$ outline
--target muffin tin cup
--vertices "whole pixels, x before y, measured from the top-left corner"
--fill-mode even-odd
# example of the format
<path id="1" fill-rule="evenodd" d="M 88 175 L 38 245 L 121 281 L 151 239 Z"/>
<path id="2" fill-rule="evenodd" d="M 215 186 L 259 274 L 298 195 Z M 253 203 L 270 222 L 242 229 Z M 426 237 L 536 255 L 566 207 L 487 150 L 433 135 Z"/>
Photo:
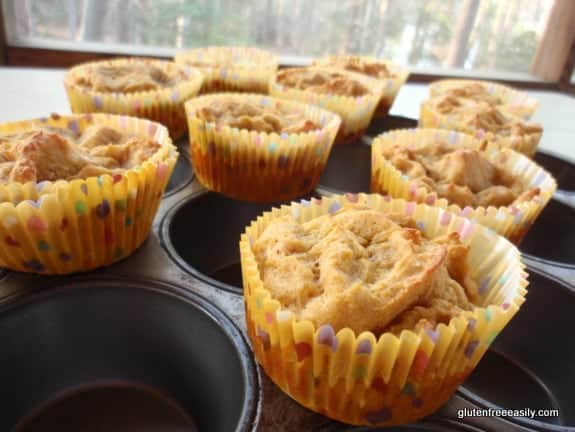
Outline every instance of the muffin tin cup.
<path id="1" fill-rule="evenodd" d="M 46 403 L 41 405 L 18 423 L 12 432 L 44 432 L 48 431 L 69 432 L 97 432 L 98 424 L 105 424 L 108 431 L 166 430 L 182 432 L 199 432 L 192 418 L 172 399 L 150 387 L 138 384 L 119 382 L 101 382 L 95 385 L 89 385 L 65 391 Z"/>
<path id="2" fill-rule="evenodd" d="M 272 79 L 270 85 L 270 95 L 278 98 L 298 101 L 317 106 L 338 114 L 343 120 L 334 144 L 343 144 L 352 142 L 360 138 L 369 125 L 379 102 L 384 87 L 381 81 L 359 74 L 332 68 L 321 67 L 316 69 L 337 72 L 359 82 L 368 89 L 368 94 L 358 97 L 336 95 L 324 93 L 318 93 L 287 87 L 277 82 L 277 73 Z"/>
<path id="3" fill-rule="evenodd" d="M 386 131 L 402 128 L 412 128 L 418 124 L 414 119 L 398 116 L 390 115 L 384 118 L 373 120 L 370 125 L 364 137 L 349 145 L 333 147 L 320 180 L 318 188 L 327 193 L 338 193 L 348 192 L 357 193 L 370 191 L 371 177 L 371 137 Z"/>
<path id="4" fill-rule="evenodd" d="M 538 100 L 529 96 L 528 93 L 519 91 L 504 85 L 487 81 L 466 80 L 450 79 L 433 81 L 429 86 L 430 96 L 434 97 L 445 94 L 445 92 L 452 88 L 468 84 L 481 84 L 491 95 L 499 97 L 503 102 L 505 110 L 516 116 L 526 119 L 530 119 L 539 106 Z"/>
<path id="5" fill-rule="evenodd" d="M 163 124 L 168 128 L 173 139 L 178 139 L 186 133 L 186 119 L 183 105 L 185 101 L 197 95 L 202 85 L 202 75 L 198 70 L 166 61 L 135 58 L 133 59 L 118 59 L 87 63 L 75 67 L 69 70 L 64 79 L 64 83 L 71 109 L 73 113 L 109 113 L 129 115 L 148 119 Z M 94 91 L 77 85 L 74 80 L 84 75 L 92 68 L 102 65 L 111 66 L 128 66 L 143 62 L 156 66 L 169 73 L 180 70 L 184 72 L 187 79 L 174 86 L 159 90 L 145 91 L 130 93 L 110 93 Z"/>
<path id="6" fill-rule="evenodd" d="M 251 203 L 230 199 L 220 194 L 205 191 L 183 199 L 168 210 L 161 223 L 160 233 L 162 245 L 174 262 L 184 270 L 214 287 L 238 294 L 242 294 L 242 279 L 239 252 L 237 245 L 244 228 L 260 214 L 271 209 L 273 204 Z"/>
<path id="7" fill-rule="evenodd" d="M 525 256 L 539 263 L 567 268 L 575 271 L 575 208 L 563 203 L 554 197 L 543 210 L 538 218 L 536 223 L 527 234 L 520 245 L 520 249 Z M 575 276 L 571 279 L 575 281 Z"/>
<path id="8" fill-rule="evenodd" d="M 524 300 L 527 282 L 517 249 L 502 237 L 466 219 L 451 215 L 442 209 L 374 195 L 348 195 L 285 206 L 262 215 L 247 228 L 240 242 L 247 328 L 255 356 L 269 377 L 289 396 L 310 409 L 342 422 L 359 425 L 394 425 L 412 422 L 432 413 L 445 403 L 474 368 L 497 335 L 519 309 Z M 434 328 L 423 329 L 419 332 L 403 331 L 399 337 L 386 333 L 377 338 L 371 331 L 357 335 L 347 327 L 336 334 L 330 324 L 316 328 L 310 321 L 301 321 L 274 299 L 262 281 L 251 246 L 270 222 L 284 215 L 291 215 L 302 223 L 324 214 L 330 214 L 350 204 L 357 203 L 378 209 L 403 213 L 414 218 L 430 237 L 454 231 L 459 233 L 463 241 L 471 246 L 469 259 L 473 278 L 479 282 L 481 298 L 479 307 Z"/>
<path id="9" fill-rule="evenodd" d="M 467 133 L 474 136 L 479 139 L 487 139 L 502 149 L 509 148 L 525 155 L 531 159 L 537 150 L 543 132 L 526 134 L 519 136 L 506 137 L 496 135 L 482 129 L 477 129 L 458 121 L 452 116 L 440 113 L 432 108 L 427 100 L 421 103 L 419 123 L 419 128 L 437 128 L 457 131 Z"/>
<path id="10" fill-rule="evenodd" d="M 166 128 L 156 123 L 137 118 L 103 114 L 57 117 L 0 125 L 0 132 L 11 133 L 35 127 L 67 127 L 75 131 L 81 131 L 93 124 L 106 125 L 130 134 L 151 138 L 162 145 L 159 151 L 141 165 L 114 176 L 104 175 L 80 180 L 0 185 L 0 238 L 3 244 L 0 250 L 0 267 L 26 272 L 49 274 L 64 274 L 90 270 L 113 263 L 129 255 L 144 242 L 148 235 L 166 185 L 174 167 L 178 155 Z"/>
<path id="11" fill-rule="evenodd" d="M 187 64 L 197 68 L 202 72 L 204 79 L 201 90 L 201 94 L 220 92 L 236 92 L 259 93 L 267 94 L 270 79 L 275 73 L 278 67 L 278 59 L 276 55 L 256 48 L 240 47 L 206 47 L 199 48 L 176 54 L 175 62 L 179 64 Z M 214 63 L 223 62 L 223 66 L 203 66 L 202 63 L 209 61 L 213 59 Z M 231 56 L 231 63 L 228 61 Z"/>
<path id="12" fill-rule="evenodd" d="M 575 411 L 573 403 L 573 388 L 575 384 L 575 378 L 572 367 L 575 362 L 575 342 L 569 333 L 575 326 L 575 286 L 570 286 L 544 273 L 534 271 L 530 269 L 528 299 L 508 326 L 502 331 L 475 370 L 463 384 L 458 393 L 465 400 L 482 409 L 494 408 L 519 410 L 528 408 L 533 409 L 558 410 L 558 415 L 528 417 L 530 416 L 505 417 L 507 421 L 530 430 L 553 432 L 575 432 Z"/>
<path id="13" fill-rule="evenodd" d="M 122 278 L 93 276 L 88 279 L 84 278 L 38 282 L 30 281 L 36 291 L 3 303 L 0 309 L 0 335 L 4 343 L 0 374 L 5 390 L 1 395 L 0 430 L 8 431 L 37 409 L 71 391 L 89 391 L 95 387 L 118 384 L 133 388 L 145 386 L 174 401 L 196 424 L 199 431 L 252 431 L 260 397 L 259 376 L 246 341 L 239 330 L 225 314 L 202 297 L 183 288 L 165 283 Z"/>
<path id="14" fill-rule="evenodd" d="M 535 162 L 539 164 L 554 176 L 558 184 L 558 189 L 568 192 L 575 193 L 575 161 L 566 159 L 564 156 L 560 156 L 546 150 L 539 150 L 534 157 Z"/>
<path id="15" fill-rule="evenodd" d="M 479 142 L 467 134 L 438 129 L 414 129 L 410 130 L 398 130 L 383 134 L 376 138 L 372 144 L 372 192 L 386 193 L 395 198 L 402 198 L 444 208 L 452 213 L 466 217 L 485 226 L 506 237 L 516 244 L 521 241 L 556 190 L 556 183 L 553 177 L 542 168 L 523 155 L 508 149 L 500 150 L 507 155 L 505 165 L 513 175 L 520 177 L 528 187 L 538 187 L 540 191 L 539 195 L 528 201 L 505 207 L 468 207 L 462 208 L 454 204 L 449 204 L 446 199 L 437 197 L 437 193 L 430 193 L 425 189 L 419 187 L 401 172 L 382 155 L 383 147 L 396 145 L 412 147 L 425 142 L 436 142 L 440 140 L 466 148 L 478 148 Z"/>
<path id="16" fill-rule="evenodd" d="M 257 202 L 276 202 L 303 196 L 315 189 L 324 168 L 341 121 L 337 115 L 310 105 L 251 94 L 219 94 L 203 96 L 186 102 L 190 139 L 190 157 L 198 180 L 208 189 L 222 193 L 231 198 Z M 218 127 L 213 123 L 207 122 L 196 115 L 197 110 L 211 103 L 224 100 L 236 100 L 240 102 L 248 102 L 266 107 L 277 104 L 301 114 L 306 118 L 320 125 L 321 129 L 297 134 L 282 134 L 258 132 L 228 127 Z"/>
<path id="17" fill-rule="evenodd" d="M 192 182 L 194 175 L 189 159 L 188 152 L 188 144 L 187 141 L 185 143 L 186 147 L 182 147 L 178 144 L 178 150 L 180 153 L 175 165 L 173 172 L 168 182 L 165 190 L 164 197 L 170 196 L 181 190 Z"/>
<path id="18" fill-rule="evenodd" d="M 374 118 L 383 118 L 387 116 L 392 105 L 400 89 L 406 82 L 410 74 L 408 70 L 390 61 L 382 60 L 374 57 L 362 56 L 361 58 L 370 62 L 384 64 L 390 72 L 394 74 L 396 77 L 388 78 L 379 78 L 373 77 L 383 84 L 382 94 L 374 113 Z M 320 59 L 313 62 L 312 66 L 327 67 L 339 67 L 336 65 L 332 63 L 342 56 L 329 56 Z"/>

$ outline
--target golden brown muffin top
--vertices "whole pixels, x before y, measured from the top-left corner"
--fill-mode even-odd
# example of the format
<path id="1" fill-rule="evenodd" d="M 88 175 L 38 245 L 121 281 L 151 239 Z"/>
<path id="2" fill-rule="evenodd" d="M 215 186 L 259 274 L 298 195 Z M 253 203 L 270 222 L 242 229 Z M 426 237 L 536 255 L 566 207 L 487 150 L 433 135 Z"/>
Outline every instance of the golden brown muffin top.
<path id="1" fill-rule="evenodd" d="M 331 66 L 344 69 L 349 71 L 363 74 L 380 79 L 395 78 L 396 76 L 387 66 L 384 62 L 374 60 L 370 60 L 361 56 L 332 56 L 322 61 L 321 64 L 327 66 Z"/>
<path id="2" fill-rule="evenodd" d="M 453 117 L 455 121 L 472 129 L 483 130 L 502 137 L 521 136 L 528 134 L 541 133 L 542 129 L 540 125 L 535 123 L 526 122 L 517 117 L 505 114 L 498 108 L 485 101 L 478 101 L 463 97 L 458 97 L 451 94 L 446 94 L 429 100 L 431 107 L 440 113 L 446 115 Z"/>
<path id="3" fill-rule="evenodd" d="M 270 52 L 254 48 L 226 46 L 211 46 L 213 47 L 198 48 L 182 52 L 176 55 L 176 61 L 184 63 L 190 66 L 201 68 L 216 68 L 223 67 L 246 68 L 257 66 L 264 67 L 273 65 L 275 67 L 277 63 L 277 58 Z"/>
<path id="4" fill-rule="evenodd" d="M 155 154 L 160 147 L 158 143 L 150 139 L 128 135 L 109 127 L 98 125 L 91 125 L 79 136 L 68 129 L 50 128 L 37 128 L 18 133 L 0 135 L 0 183 L 16 182 L 20 183 L 77 179 L 106 174 L 116 174 L 141 164 Z"/>
<path id="5" fill-rule="evenodd" d="M 408 147 L 400 145 L 385 147 L 382 151 L 385 158 L 419 187 L 426 189 L 430 193 L 435 191 L 440 198 L 445 198 L 450 204 L 456 204 L 462 208 L 468 206 L 472 207 L 505 206 L 516 204 L 529 200 L 539 194 L 539 189 L 526 187 L 520 179 L 512 175 L 505 166 L 506 156 L 504 152 L 483 152 L 482 148 L 474 149 L 461 148 L 444 142 L 436 142 L 431 144 Z"/>
<path id="6" fill-rule="evenodd" d="M 195 114 L 200 118 L 208 122 L 214 123 L 221 127 L 226 126 L 254 131 L 269 133 L 301 133 L 319 129 L 321 127 L 312 121 L 305 118 L 303 114 L 287 110 L 281 103 L 265 106 L 247 101 L 231 100 L 217 100 L 213 101 L 208 105 L 199 109 Z"/>
<path id="7" fill-rule="evenodd" d="M 348 75 L 336 71 L 332 71 L 310 68 L 292 68 L 279 71 L 276 78 L 277 83 L 292 88 L 323 94 L 330 94 L 344 96 L 360 97 L 369 93 L 369 89 L 361 83 Z"/>
<path id="8" fill-rule="evenodd" d="M 495 106 L 504 104 L 504 101 L 498 96 L 490 93 L 482 83 L 476 82 L 471 82 L 469 83 L 460 83 L 449 88 L 444 91 L 443 94 L 452 96 L 456 98 L 467 99 L 476 102 L 484 102 Z"/>
<path id="9" fill-rule="evenodd" d="M 317 327 L 329 323 L 336 331 L 347 326 L 356 332 L 372 331 L 378 334 L 387 331 L 398 333 L 403 329 L 410 329 L 447 322 L 462 311 L 472 309 L 472 302 L 477 300 L 477 286 L 468 274 L 467 260 L 468 247 L 461 244 L 457 233 L 434 240 L 427 239 L 416 227 L 415 222 L 403 216 L 360 207 L 349 207 L 332 214 L 325 215 L 301 224 L 290 215 L 271 221 L 252 247 L 263 282 L 274 298 L 301 319 L 312 321 Z"/>
<path id="10" fill-rule="evenodd" d="M 185 79 L 184 73 L 180 71 L 169 73 L 160 67 L 151 63 L 143 61 L 120 65 L 104 64 L 93 65 L 86 69 L 84 74 L 80 75 L 75 78 L 75 84 L 81 87 L 87 88 L 95 91 L 107 93 L 130 93 L 157 90 L 171 87 L 179 83 Z"/>

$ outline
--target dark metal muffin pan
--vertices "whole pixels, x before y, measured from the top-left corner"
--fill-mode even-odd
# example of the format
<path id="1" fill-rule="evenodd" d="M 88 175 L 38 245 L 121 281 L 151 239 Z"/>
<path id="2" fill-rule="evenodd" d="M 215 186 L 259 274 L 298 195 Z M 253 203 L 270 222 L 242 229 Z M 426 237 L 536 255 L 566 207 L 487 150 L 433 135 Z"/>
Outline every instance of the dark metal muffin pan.
<path id="1" fill-rule="evenodd" d="M 532 227 L 520 244 L 520 250 L 531 259 L 538 262 L 571 268 L 575 270 L 575 208 L 561 202 L 553 197 L 536 220 Z"/>
<path id="2" fill-rule="evenodd" d="M 218 193 L 208 192 L 184 199 L 167 212 L 161 227 L 161 241 L 171 258 L 183 269 L 193 275 L 219 288 L 242 294 L 242 279 L 239 252 L 240 237 L 248 224 L 264 212 L 283 203 L 263 204 L 240 201 L 228 198 Z"/>
<path id="3" fill-rule="evenodd" d="M 417 120 L 398 116 L 389 116 L 383 119 L 374 120 L 363 138 L 353 143 L 333 146 L 325 169 L 320 179 L 319 188 L 328 192 L 369 192 L 370 188 L 371 166 L 371 138 L 372 138 L 388 130 L 417 127 Z"/>
<path id="4" fill-rule="evenodd" d="M 558 410 L 558 416 L 528 418 L 520 417 L 507 419 L 511 422 L 536 430 L 559 431 L 575 431 L 575 405 L 573 397 L 573 388 L 575 388 L 575 341 L 570 334 L 575 327 L 575 288 L 536 271 L 530 271 L 527 300 L 518 313 L 503 331 L 498 336 L 493 345 L 460 390 L 461 396 L 481 408 L 525 409 L 523 408 Z"/>
<path id="5" fill-rule="evenodd" d="M 234 430 L 229 414 L 219 414 L 218 407 L 238 406 L 229 401 L 248 388 L 251 396 L 240 401 L 246 407 L 240 417 L 238 430 L 356 431 L 373 430 L 339 424 L 300 406 L 282 392 L 256 367 L 240 333 L 245 333 L 244 306 L 240 293 L 241 281 L 238 251 L 239 236 L 248 222 L 272 206 L 235 201 L 204 190 L 198 182 L 174 174 L 172 191 L 166 194 L 154 223 L 152 234 L 140 249 L 122 262 L 86 275 L 55 278 L 9 272 L 0 282 L 0 335 L 3 345 L 0 363 L 1 392 L 0 431 L 8 430 L 27 413 L 67 389 L 85 388 L 103 377 L 148 386 L 170 398 L 194 419 L 199 430 Z M 438 413 L 414 425 L 383 429 L 387 431 L 455 431 L 468 432 L 491 431 L 573 431 L 573 406 L 565 389 L 575 383 L 566 366 L 574 363 L 574 349 L 569 337 L 573 317 L 575 287 L 532 272 L 531 288 L 524 306 L 465 385 Z M 558 407 L 562 417 L 536 422 L 519 419 L 483 418 L 458 418 L 458 409 L 501 405 L 507 407 L 518 403 L 533 408 Z M 369 191 L 370 137 L 364 137 L 363 144 L 356 144 L 364 156 L 363 184 L 351 178 L 357 171 L 348 154 L 332 178 L 355 182 L 355 191 Z M 191 391 L 198 391 L 202 379 L 216 384 L 201 388 L 201 398 L 187 399 L 188 382 L 182 375 L 199 376 L 194 362 L 196 352 L 215 369 L 228 368 L 223 378 L 203 372 Z M 371 126 L 369 133 L 374 136 L 388 129 L 416 126 L 414 120 L 390 117 Z M 547 230 L 537 240 L 525 239 L 525 253 L 538 253 L 547 259 L 546 248 L 530 250 L 529 244 L 556 244 Z M 575 280 L 575 271 L 567 266 L 543 266 L 542 261 L 529 260 L 532 265 L 554 273 L 561 267 L 564 280 Z M 553 201 L 549 208 L 552 213 L 551 224 L 567 230 L 566 220 L 555 218 L 557 204 Z M 330 181 L 322 183 L 319 193 L 334 192 L 339 186 Z M 532 235 L 538 236 L 537 228 L 546 226 L 544 219 L 535 224 Z M 186 144 L 180 143 L 181 159 L 186 162 Z M 89 353 L 91 361 L 81 362 L 76 356 Z M 180 166 L 191 176 L 192 170 L 180 161 Z M 236 377 L 240 368 L 245 378 L 241 383 Z M 213 329 L 209 338 L 201 326 Z M 570 251 L 566 242 L 563 251 Z"/>
<path id="6" fill-rule="evenodd" d="M 198 295 L 176 286 L 157 282 L 141 282 L 134 279 L 93 278 L 45 282 L 35 292 L 20 299 L 13 299 L 0 307 L 0 339 L 3 345 L 0 363 L 0 378 L 3 390 L 0 394 L 0 430 L 9 430 L 23 417 L 39 406 L 65 391 L 105 383 L 116 382 L 147 386 L 171 397 L 196 423 L 199 430 L 214 431 L 250 430 L 255 417 L 258 395 L 258 375 L 246 342 L 240 331 L 222 311 Z"/>
<path id="7" fill-rule="evenodd" d="M 196 432 L 197 428 L 192 418 L 172 399 L 147 386 L 122 383 L 110 383 L 83 387 L 65 392 L 49 402 L 43 405 L 22 420 L 15 428 L 14 432 L 44 432 L 48 431 L 69 432 L 102 432 L 117 432 L 151 430 L 160 430 L 184 432 Z"/>
<path id="8" fill-rule="evenodd" d="M 484 432 L 484 429 L 462 423 L 452 419 L 428 419 L 411 425 L 381 428 L 363 427 L 355 427 L 339 423 L 335 423 L 315 429 L 314 432 L 373 432 L 377 431 L 384 432 Z"/>
<path id="9" fill-rule="evenodd" d="M 575 191 L 575 162 L 572 162 L 565 159 L 545 150 L 539 150 L 535 155 L 534 160 L 554 176 L 557 181 L 558 187 L 559 189 L 569 191 Z"/>
<path id="10" fill-rule="evenodd" d="M 187 146 L 187 141 L 183 141 L 178 145 L 180 153 L 172 175 L 166 187 L 165 196 L 169 196 L 180 190 L 191 182 L 194 176 L 192 168 L 189 161 Z"/>

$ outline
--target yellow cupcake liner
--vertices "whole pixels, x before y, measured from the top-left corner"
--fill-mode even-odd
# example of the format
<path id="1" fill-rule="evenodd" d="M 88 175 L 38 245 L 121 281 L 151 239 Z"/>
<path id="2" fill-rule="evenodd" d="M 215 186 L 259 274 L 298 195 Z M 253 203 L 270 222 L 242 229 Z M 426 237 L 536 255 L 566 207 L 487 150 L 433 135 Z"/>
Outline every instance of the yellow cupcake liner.
<path id="1" fill-rule="evenodd" d="M 185 107 L 187 113 L 190 138 L 190 156 L 197 179 L 207 188 L 237 199 L 264 202 L 282 201 L 305 195 L 315 188 L 325 166 L 341 121 L 337 115 L 310 105 L 291 101 L 281 100 L 262 95 L 238 93 L 226 93 L 202 96 L 187 102 Z M 278 104 L 294 112 L 300 113 L 306 118 L 321 126 L 321 129 L 297 134 L 271 134 L 229 127 L 219 127 L 196 116 L 197 110 L 209 104 L 225 100 L 236 100 L 240 103 L 248 103 L 268 107 Z"/>
<path id="2" fill-rule="evenodd" d="M 247 228 L 240 241 L 240 248 L 247 326 L 255 357 L 270 378 L 286 393 L 305 407 L 342 422 L 358 425 L 394 425 L 410 423 L 432 413 L 444 404 L 475 367 L 497 335 L 515 314 L 524 301 L 527 282 L 519 251 L 504 238 L 476 223 L 449 213 L 443 209 L 378 195 L 346 194 L 292 204 L 263 214 Z M 479 284 L 481 297 L 477 308 L 454 318 L 449 323 L 414 331 L 404 330 L 399 337 L 389 332 L 379 336 L 367 331 L 357 335 L 347 327 L 336 333 L 329 324 L 317 328 L 311 322 L 298 319 L 275 300 L 264 284 L 251 246 L 269 223 L 280 216 L 291 215 L 302 223 L 357 202 L 379 210 L 403 213 L 415 219 L 427 236 L 432 237 L 455 231 L 459 233 L 463 242 L 471 246 L 469 257 L 471 275 Z"/>
<path id="3" fill-rule="evenodd" d="M 65 76 L 64 83 L 71 108 L 73 113 L 108 113 L 129 115 L 144 118 L 161 123 L 168 128 L 173 139 L 177 139 L 186 133 L 186 122 L 183 104 L 187 100 L 197 95 L 201 87 L 203 78 L 201 73 L 196 69 L 176 64 L 172 62 L 140 58 L 122 58 L 81 64 L 70 69 Z M 122 66 L 140 63 L 144 62 L 157 66 L 170 74 L 178 70 L 183 71 L 187 79 L 172 87 L 156 90 L 128 93 L 111 93 L 94 91 L 75 84 L 76 78 L 86 74 L 86 72 L 92 68 L 103 65 L 114 66 Z"/>
<path id="4" fill-rule="evenodd" d="M 166 185 L 174 167 L 178 154 L 165 127 L 157 123 L 132 117 L 103 114 L 87 114 L 68 116 L 53 116 L 49 118 L 0 124 L 0 133 L 13 133 L 36 127 L 50 127 L 67 128 L 78 133 L 92 124 L 106 125 L 130 134 L 152 138 L 162 146 L 148 161 L 121 174 L 92 177 L 68 181 L 16 183 L 0 184 L 0 267 L 19 271 L 46 274 L 65 274 L 86 271 L 111 264 L 129 255 L 142 244 L 147 237 Z"/>
<path id="5" fill-rule="evenodd" d="M 361 56 L 361 59 L 373 63 L 377 63 L 384 64 L 391 73 L 395 75 L 393 78 L 377 78 L 383 85 L 381 97 L 374 114 L 375 118 L 382 118 L 387 116 L 392 105 L 401 87 L 407 80 L 410 74 L 409 70 L 398 65 L 390 61 L 384 60 L 369 56 Z M 312 63 L 313 66 L 326 67 L 339 67 L 333 63 L 343 58 L 358 56 L 341 56 L 335 55 L 321 58 Z"/>
<path id="6" fill-rule="evenodd" d="M 407 130 L 397 130 L 382 134 L 374 139 L 372 146 L 372 161 L 371 188 L 372 192 L 386 193 L 395 198 L 401 198 L 444 208 L 452 213 L 469 218 L 508 238 L 512 242 L 518 244 L 533 224 L 554 193 L 557 187 L 556 181 L 547 171 L 525 156 L 510 149 L 501 150 L 494 148 L 487 151 L 503 151 L 506 155 L 505 165 L 513 175 L 522 179 L 527 187 L 538 187 L 541 193 L 531 200 L 514 205 L 503 207 L 468 207 L 462 208 L 454 204 L 449 204 L 447 200 L 427 191 L 423 188 L 419 187 L 387 160 L 382 153 L 383 148 L 396 145 L 414 148 L 421 144 L 437 143 L 441 141 L 466 148 L 478 148 L 481 142 L 470 135 L 441 129 L 409 129 Z"/>
<path id="7" fill-rule="evenodd" d="M 344 96 L 318 93 L 286 87 L 276 81 L 277 73 L 272 79 L 270 86 L 270 95 L 279 98 L 299 101 L 310 104 L 315 105 L 338 114 L 343 119 L 335 144 L 342 144 L 352 142 L 361 137 L 370 123 L 380 99 L 383 89 L 383 85 L 380 81 L 364 75 L 327 67 L 304 69 L 314 69 L 335 71 L 359 82 L 369 89 L 369 93 L 360 97 Z"/>
<path id="8" fill-rule="evenodd" d="M 189 64 L 200 69 L 204 76 L 204 82 L 201 90 L 203 94 L 223 91 L 228 92 L 268 93 L 269 81 L 278 68 L 278 59 L 276 55 L 266 51 L 249 47 L 214 47 L 195 48 L 175 55 L 175 62 L 179 64 Z M 214 66 L 207 66 L 210 61 L 214 61 Z M 199 65 L 205 62 L 205 66 Z M 216 66 L 219 62 L 222 66 Z"/>
<path id="9" fill-rule="evenodd" d="M 508 137 L 500 136 L 484 130 L 471 127 L 457 120 L 454 116 L 442 114 L 432 108 L 429 101 L 425 101 L 421 104 L 420 111 L 420 116 L 418 124 L 420 128 L 439 128 L 453 130 L 467 133 L 472 135 L 479 139 L 486 139 L 503 149 L 508 148 L 512 149 L 525 155 L 532 158 L 537 150 L 542 134 L 541 132 Z M 506 110 L 500 109 L 504 114 L 510 115 Z"/>
<path id="10" fill-rule="evenodd" d="M 489 81 L 471 80 L 449 79 L 432 82 L 429 87 L 431 98 L 443 94 L 449 89 L 463 85 L 470 84 L 480 84 L 491 94 L 498 97 L 502 100 L 506 111 L 514 115 L 522 118 L 526 120 L 532 117 L 539 105 L 538 101 L 525 92 L 519 91 L 511 87 Z"/>

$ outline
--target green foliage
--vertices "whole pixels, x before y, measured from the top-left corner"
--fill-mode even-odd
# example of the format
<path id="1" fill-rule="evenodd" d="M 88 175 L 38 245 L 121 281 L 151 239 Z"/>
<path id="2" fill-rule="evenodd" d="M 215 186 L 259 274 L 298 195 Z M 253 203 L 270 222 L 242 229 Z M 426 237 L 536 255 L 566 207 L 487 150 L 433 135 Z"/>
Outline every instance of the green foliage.
<path id="1" fill-rule="evenodd" d="M 538 40 L 535 31 L 519 31 L 510 38 L 506 38 L 502 40 L 499 46 L 495 63 L 496 69 L 505 71 L 516 72 L 528 72 L 534 54 L 537 46 Z"/>

